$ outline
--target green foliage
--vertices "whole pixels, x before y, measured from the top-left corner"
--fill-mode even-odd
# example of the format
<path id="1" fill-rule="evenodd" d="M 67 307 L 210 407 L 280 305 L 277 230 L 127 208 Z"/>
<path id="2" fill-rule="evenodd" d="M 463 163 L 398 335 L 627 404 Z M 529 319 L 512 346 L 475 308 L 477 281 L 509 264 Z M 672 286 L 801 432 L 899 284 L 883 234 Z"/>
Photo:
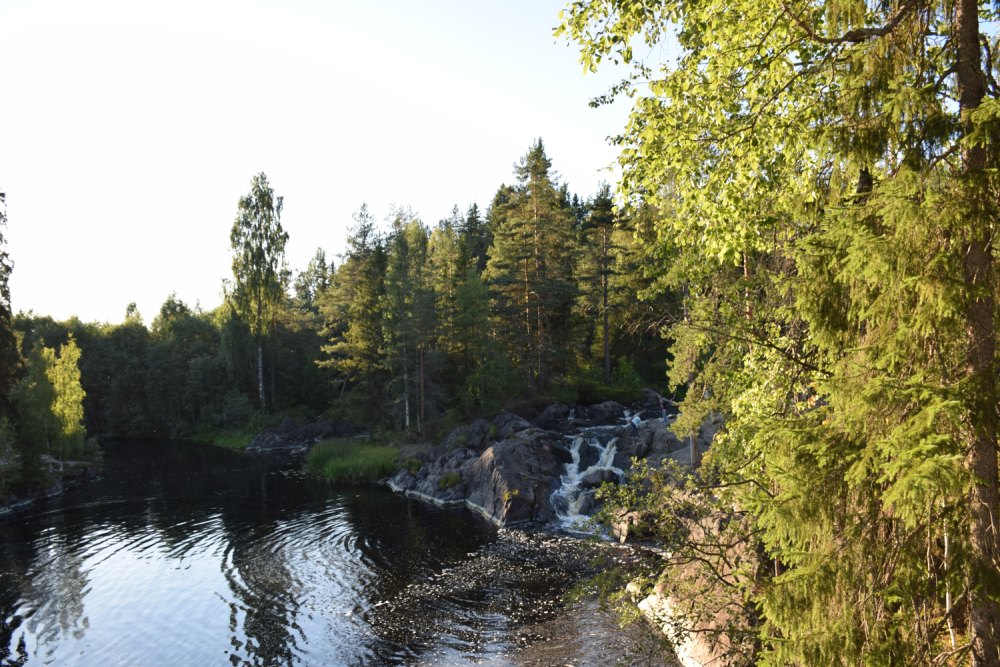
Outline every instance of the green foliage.
<path id="1" fill-rule="evenodd" d="M 673 361 L 669 381 L 686 395 L 676 432 L 693 434 L 708 414 L 723 414 L 727 426 L 701 470 L 706 483 L 695 502 L 710 505 L 715 497 L 747 514 L 742 536 L 752 538 L 774 567 L 733 583 L 760 614 L 744 616 L 743 636 L 759 636 L 761 664 L 925 664 L 970 658 L 975 666 L 1000 661 L 997 563 L 996 348 L 996 270 L 991 241 L 997 218 L 997 151 L 993 73 L 982 68 L 981 49 L 997 39 L 993 11 L 971 3 L 846 4 L 842 2 L 631 3 L 582 0 L 569 6 L 559 30 L 579 43 L 585 69 L 611 58 L 632 65 L 632 74 L 610 93 L 631 96 L 635 107 L 621 138 L 622 197 L 634 211 L 655 210 L 654 237 L 645 237 L 653 292 L 670 290 L 684 296 L 680 316 L 668 323 Z M 649 510 L 669 528 L 676 494 L 665 487 L 651 495 Z M 706 597 L 704 592 L 684 588 L 682 563 L 665 572 L 676 599 Z M 655 55 L 671 34 L 680 48 L 675 60 L 637 59 L 638 47 Z M 681 534 L 679 548 L 696 541 Z"/>
<path id="2" fill-rule="evenodd" d="M 630 398 L 634 399 L 646 385 L 643 379 L 637 372 L 634 367 L 633 362 L 628 358 L 622 358 L 617 361 L 612 374 L 613 389 L 615 393 L 623 398 Z"/>
<path id="3" fill-rule="evenodd" d="M 94 457 L 93 448 L 87 446 L 83 424 L 83 401 L 85 394 L 81 386 L 79 369 L 80 351 L 71 337 L 61 348 L 58 355 L 54 349 L 42 345 L 41 341 L 36 341 L 24 362 L 25 373 L 11 391 L 11 399 L 17 411 L 18 422 L 17 445 L 19 466 L 18 473 L 19 482 L 26 487 L 34 487 L 47 482 L 48 472 L 42 460 L 43 454 L 63 460 Z"/>
<path id="4" fill-rule="evenodd" d="M 67 343 L 60 348 L 58 358 L 50 347 L 43 350 L 46 362 L 46 376 L 53 389 L 53 400 L 50 408 L 57 425 L 53 438 L 56 452 L 64 459 L 77 456 L 83 452 L 85 441 L 85 431 L 83 425 L 84 412 L 83 403 L 86 394 L 80 383 L 80 375 L 79 364 L 81 352 L 72 336 Z"/>
<path id="5" fill-rule="evenodd" d="M 461 474 L 457 471 L 448 471 L 439 478 L 438 485 L 441 490 L 445 490 L 461 484 Z"/>
<path id="6" fill-rule="evenodd" d="M 398 451 L 395 447 L 375 444 L 371 442 L 354 440 L 334 439 L 320 442 L 309 451 L 306 461 L 306 468 L 312 473 L 328 481 L 374 482 L 390 474 L 395 468 Z"/>
<path id="7" fill-rule="evenodd" d="M 258 399 L 263 410 L 266 406 L 262 343 L 263 338 L 272 331 L 280 308 L 286 297 L 286 287 L 289 280 L 284 261 L 284 251 L 288 236 L 281 226 L 280 219 L 283 206 L 283 197 L 275 197 L 265 174 L 261 173 L 253 178 L 250 194 L 239 198 L 238 215 L 233 225 L 230 238 L 233 257 L 232 265 L 233 277 L 232 289 L 227 296 L 238 317 L 246 323 L 257 342 Z"/>
<path id="8" fill-rule="evenodd" d="M 494 324 L 513 364 L 523 372 L 527 382 L 543 390 L 562 367 L 568 350 L 572 331 L 571 308 L 576 295 L 576 288 L 572 278 L 575 262 L 572 234 L 572 220 L 566 191 L 558 187 L 550 174 L 551 164 L 540 138 L 522 159 L 516 170 L 518 187 L 500 189 L 491 208 L 493 238 L 486 269 L 482 275 L 490 286 Z"/>
<path id="9" fill-rule="evenodd" d="M 377 421 L 383 408 L 387 373 L 384 354 L 385 336 L 382 319 L 382 303 L 384 298 L 387 261 L 384 240 L 376 230 L 375 222 L 365 205 L 355 215 L 355 224 L 347 239 L 348 250 L 336 271 L 331 287 L 320 297 L 320 311 L 326 324 L 322 333 L 328 342 L 322 349 L 325 356 L 318 364 L 334 371 L 343 390 L 351 388 L 349 400 L 357 414 L 366 420 Z"/>
<path id="10" fill-rule="evenodd" d="M 12 388 L 17 380 L 20 369 L 20 358 L 12 324 L 12 311 L 9 281 L 13 268 L 13 264 L 7 251 L 6 240 L 7 211 L 6 206 L 6 193 L 0 191 L 0 417 L 10 417 L 12 410 L 9 397 Z"/>

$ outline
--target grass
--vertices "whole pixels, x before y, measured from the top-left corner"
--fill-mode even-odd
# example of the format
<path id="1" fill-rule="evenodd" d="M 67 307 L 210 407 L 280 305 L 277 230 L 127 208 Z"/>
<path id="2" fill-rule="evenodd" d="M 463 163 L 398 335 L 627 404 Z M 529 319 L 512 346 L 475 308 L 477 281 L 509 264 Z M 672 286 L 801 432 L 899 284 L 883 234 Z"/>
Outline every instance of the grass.
<path id="1" fill-rule="evenodd" d="M 278 423 L 278 417 L 257 414 L 252 416 L 243 425 L 223 426 L 214 426 L 206 424 L 197 425 L 190 433 L 181 434 L 181 439 L 217 446 L 236 451 L 244 451 L 251 441 L 267 427 Z"/>
<path id="2" fill-rule="evenodd" d="M 250 428 L 232 429 L 223 429 L 206 427 L 198 429 L 189 436 L 185 438 L 193 441 L 217 446 L 236 451 L 243 451 L 259 431 Z"/>
<path id="3" fill-rule="evenodd" d="M 311 449 L 306 458 L 306 469 L 312 473 L 329 481 L 375 481 L 390 474 L 395 470 L 398 451 L 395 447 L 364 441 L 341 439 L 331 439 L 320 442 Z"/>
<path id="4" fill-rule="evenodd" d="M 439 477 L 438 487 L 443 490 L 456 486 L 461 482 L 460 474 L 456 471 L 450 471 Z"/>

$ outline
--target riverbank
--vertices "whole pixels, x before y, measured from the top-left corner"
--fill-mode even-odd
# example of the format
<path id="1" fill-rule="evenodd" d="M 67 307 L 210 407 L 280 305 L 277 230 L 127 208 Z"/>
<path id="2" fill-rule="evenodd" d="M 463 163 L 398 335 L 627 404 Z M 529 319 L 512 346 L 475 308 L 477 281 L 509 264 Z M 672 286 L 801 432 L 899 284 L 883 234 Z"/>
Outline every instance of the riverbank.
<path id="1" fill-rule="evenodd" d="M 35 502 L 60 496 L 68 486 L 91 479 L 99 474 L 101 469 L 101 461 L 99 456 L 97 461 L 62 461 L 46 455 L 42 459 L 42 464 L 47 470 L 48 483 L 36 485 L 32 488 L 7 493 L 0 506 L 0 517 L 31 507 Z"/>

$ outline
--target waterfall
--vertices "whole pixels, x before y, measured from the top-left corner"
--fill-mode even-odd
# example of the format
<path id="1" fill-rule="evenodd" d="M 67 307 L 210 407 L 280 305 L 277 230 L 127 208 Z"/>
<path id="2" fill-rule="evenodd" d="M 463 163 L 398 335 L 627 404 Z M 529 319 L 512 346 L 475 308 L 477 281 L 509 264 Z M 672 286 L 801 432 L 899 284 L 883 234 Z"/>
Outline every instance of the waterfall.
<path id="1" fill-rule="evenodd" d="M 569 449 L 572 460 L 564 465 L 564 471 L 560 479 L 560 486 L 552 493 L 551 500 L 559 525 L 569 530 L 582 530 L 586 520 L 595 507 L 594 493 L 604 481 L 622 481 L 625 472 L 613 465 L 616 449 L 615 426 L 589 429 L 577 435 L 567 437 L 572 441 Z"/>

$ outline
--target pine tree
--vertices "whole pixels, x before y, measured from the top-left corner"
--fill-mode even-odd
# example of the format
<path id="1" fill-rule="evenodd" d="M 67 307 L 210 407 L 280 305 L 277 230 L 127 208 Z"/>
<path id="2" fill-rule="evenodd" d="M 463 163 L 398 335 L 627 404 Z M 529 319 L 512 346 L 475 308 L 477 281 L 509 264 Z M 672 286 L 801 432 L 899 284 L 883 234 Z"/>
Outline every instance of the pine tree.
<path id="1" fill-rule="evenodd" d="M 306 269 L 298 273 L 294 282 L 294 289 L 296 301 L 300 307 L 312 310 L 317 310 L 317 300 L 321 294 L 329 288 L 334 268 L 332 264 L 328 265 L 325 253 L 321 248 L 317 249 Z"/>
<path id="2" fill-rule="evenodd" d="M 615 243 L 614 234 L 617 221 L 609 184 L 602 184 L 597 194 L 586 207 L 587 211 L 580 220 L 581 246 L 581 257 L 577 272 L 577 278 L 580 285 L 579 298 L 585 321 L 598 323 L 587 328 L 592 332 L 597 330 L 602 349 L 604 376 L 606 383 L 611 381 L 611 358 L 610 327 L 612 302 L 613 278 L 618 272 L 616 261 L 619 249 Z"/>
<path id="3" fill-rule="evenodd" d="M 484 276 L 489 284 L 496 305 L 495 312 L 500 332 L 516 365 L 521 368 L 530 384 L 540 389 L 546 387 L 559 357 L 564 354 L 570 331 L 570 310 L 576 293 L 572 278 L 574 263 L 572 243 L 572 219 L 564 191 L 559 189 L 550 171 L 551 165 L 540 138 L 529 150 L 515 170 L 519 185 L 511 190 L 503 186 L 495 197 L 490 216 L 493 239 Z"/>
<path id="4" fill-rule="evenodd" d="M 428 231 L 421 221 L 408 210 L 397 210 L 393 216 L 392 226 L 387 245 L 387 268 L 385 282 L 384 330 L 390 365 L 393 369 L 394 382 L 399 388 L 400 417 L 404 428 L 409 431 L 415 422 L 421 433 L 426 417 L 426 393 L 428 381 L 425 363 L 436 335 L 436 322 L 433 293 L 429 286 L 427 273 Z"/>
<path id="5" fill-rule="evenodd" d="M 488 250 L 492 242 L 492 234 L 489 221 L 482 218 L 477 204 L 473 203 L 469 207 L 461 225 L 455 226 L 461 240 L 462 250 L 462 262 L 465 267 L 474 267 L 479 275 L 485 270 L 488 258 Z"/>

